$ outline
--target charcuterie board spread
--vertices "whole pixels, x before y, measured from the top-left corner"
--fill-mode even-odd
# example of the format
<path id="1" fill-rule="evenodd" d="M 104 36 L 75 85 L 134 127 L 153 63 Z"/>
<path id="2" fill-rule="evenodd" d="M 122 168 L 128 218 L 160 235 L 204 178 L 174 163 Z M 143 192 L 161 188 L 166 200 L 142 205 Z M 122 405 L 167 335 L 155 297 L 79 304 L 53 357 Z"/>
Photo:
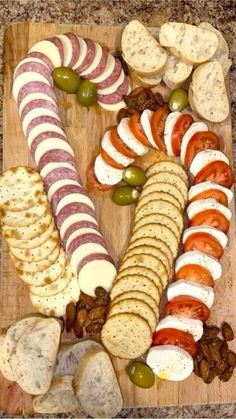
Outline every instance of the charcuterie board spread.
<path id="1" fill-rule="evenodd" d="M 76 416 L 115 417 L 123 407 L 135 407 L 194 404 L 235 401 L 236 361 L 234 333 L 236 329 L 235 244 L 235 214 L 233 193 L 232 138 L 227 74 L 231 63 L 227 44 L 221 33 L 204 21 L 198 26 L 166 21 L 160 28 L 148 28 L 134 19 L 124 28 L 20 23 L 9 26 L 5 35 L 3 171 L 0 177 L 0 209 L 2 241 L 0 328 L 0 410 L 15 414 L 76 412 Z"/>

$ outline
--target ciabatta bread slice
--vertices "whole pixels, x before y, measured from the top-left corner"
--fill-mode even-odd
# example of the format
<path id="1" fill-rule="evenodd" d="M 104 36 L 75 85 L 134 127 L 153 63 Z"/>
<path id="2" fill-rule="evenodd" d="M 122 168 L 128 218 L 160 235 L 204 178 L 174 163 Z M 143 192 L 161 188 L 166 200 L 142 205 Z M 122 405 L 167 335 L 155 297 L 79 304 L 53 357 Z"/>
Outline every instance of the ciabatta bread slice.
<path id="1" fill-rule="evenodd" d="M 193 73 L 192 80 L 190 87 L 190 103 L 200 116 L 211 122 L 221 122 L 225 120 L 229 113 L 229 105 L 224 76 L 221 64 L 217 61 L 210 61 L 197 67 Z"/>
<path id="2" fill-rule="evenodd" d="M 120 389 L 110 358 L 106 352 L 95 348 L 88 351 L 83 357 L 80 362 L 73 381 L 73 388 L 81 406 L 85 413 L 93 417 L 103 418 L 110 418 L 116 416 L 122 408 L 123 402 Z"/>
<path id="3" fill-rule="evenodd" d="M 148 76 L 161 74 L 165 65 L 167 56 L 166 51 L 162 48 L 158 42 L 146 28 L 142 23 L 137 20 L 132 20 L 125 28 L 122 35 L 121 44 L 123 56 L 124 59 L 132 70 L 135 71 L 141 75 Z"/>
<path id="4" fill-rule="evenodd" d="M 179 58 L 172 55 L 170 55 L 167 60 L 167 63 L 164 76 L 163 75 L 163 80 L 167 86 L 171 89 L 173 89 L 181 86 L 189 76 L 191 74 L 193 67 L 193 65 L 185 63 L 184 61 Z"/>
<path id="5" fill-rule="evenodd" d="M 186 60 L 190 63 L 195 63 L 197 64 L 202 63 L 212 58 L 216 51 L 218 47 L 218 38 L 216 34 L 211 31 L 200 28 L 196 26 L 183 23 L 173 22 L 169 22 L 163 24 L 160 29 L 159 37 L 159 41 L 162 46 L 166 47 L 173 48 L 172 53 L 176 50 L 177 54 L 181 56 L 182 59 Z"/>

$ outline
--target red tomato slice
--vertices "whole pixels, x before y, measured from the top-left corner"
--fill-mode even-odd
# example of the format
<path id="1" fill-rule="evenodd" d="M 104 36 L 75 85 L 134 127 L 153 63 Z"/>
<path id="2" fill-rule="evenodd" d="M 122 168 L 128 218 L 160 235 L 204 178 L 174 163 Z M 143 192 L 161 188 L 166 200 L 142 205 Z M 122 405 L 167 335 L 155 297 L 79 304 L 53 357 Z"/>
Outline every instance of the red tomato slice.
<path id="1" fill-rule="evenodd" d="M 111 189 L 111 185 L 104 185 L 102 184 L 98 181 L 94 172 L 94 160 L 93 160 L 88 167 L 86 172 L 87 180 L 87 186 L 88 190 L 92 189 L 93 190 L 106 191 L 110 189 Z"/>
<path id="2" fill-rule="evenodd" d="M 204 322 L 208 319 L 210 315 L 210 311 L 208 307 L 201 301 L 193 297 L 183 295 L 176 297 L 166 303 L 164 310 L 164 315 L 175 315 L 177 316 L 200 320 Z"/>
<path id="3" fill-rule="evenodd" d="M 217 183 L 228 188 L 231 188 L 233 184 L 233 173 L 231 167 L 226 163 L 222 161 L 214 161 L 203 167 L 201 171 L 194 177 L 193 184 L 197 184 L 201 182 L 208 181 L 212 181 Z"/>
<path id="4" fill-rule="evenodd" d="M 135 112 L 135 113 L 131 115 L 129 122 L 129 126 L 133 134 L 143 145 L 151 147 L 150 146 L 150 144 L 142 128 L 142 126 L 140 122 L 141 113 L 139 112 Z"/>
<path id="5" fill-rule="evenodd" d="M 109 165 L 114 168 L 120 169 L 124 169 L 126 167 L 118 163 L 109 156 L 106 151 L 102 148 L 100 150 L 100 153 L 102 157 L 108 165 Z"/>
<path id="6" fill-rule="evenodd" d="M 158 110 L 153 113 L 151 120 L 151 129 L 154 140 L 159 150 L 164 151 L 165 151 L 164 136 L 165 122 L 169 112 L 168 111 L 168 107 L 169 106 L 165 105 L 164 106 L 159 108 Z"/>
<path id="7" fill-rule="evenodd" d="M 174 152 L 175 156 L 179 156 L 180 154 L 180 150 L 183 137 L 185 133 L 194 121 L 193 117 L 191 115 L 187 114 L 182 114 L 177 120 L 174 126 L 172 133 L 171 139 L 173 152 Z"/>
<path id="8" fill-rule="evenodd" d="M 111 134 L 110 139 L 112 144 L 117 150 L 118 151 L 127 157 L 135 159 L 139 156 L 129 148 L 122 140 L 119 136 L 117 130 L 117 126 L 112 126 L 110 129 Z"/>
<path id="9" fill-rule="evenodd" d="M 210 131 L 201 131 L 203 132 L 198 132 L 194 134 L 188 144 L 186 151 L 184 164 L 186 169 L 189 169 L 191 163 L 196 154 L 200 151 L 206 149 L 219 150 L 220 148 L 220 140 L 218 136 L 214 133 Z"/>
<path id="10" fill-rule="evenodd" d="M 226 233 L 228 232 L 229 226 L 230 225 L 228 219 L 219 211 L 215 209 L 210 209 L 201 212 L 195 215 L 189 222 L 189 227 L 204 225 L 211 226 L 216 228 Z"/>
<path id="11" fill-rule="evenodd" d="M 183 279 L 187 281 L 189 281 L 200 284 L 212 287 L 215 285 L 214 280 L 212 276 L 208 270 L 200 265 L 194 264 L 187 264 L 178 270 L 178 271 L 175 275 L 175 280 Z"/>
<path id="12" fill-rule="evenodd" d="M 198 194 L 193 198 L 190 201 L 190 203 L 197 200 L 203 199 L 207 199 L 211 198 L 226 206 L 228 205 L 228 200 L 227 196 L 223 191 L 216 189 L 209 189 Z"/>
<path id="13" fill-rule="evenodd" d="M 223 248 L 217 239 L 211 235 L 207 233 L 203 232 L 197 232 L 192 234 L 186 239 L 186 240 L 183 246 L 184 252 L 186 252 L 196 250 L 200 251 L 216 258 L 219 259 L 222 257 L 224 251 Z"/>
<path id="14" fill-rule="evenodd" d="M 185 350 L 193 357 L 195 357 L 197 352 L 197 347 L 192 335 L 184 331 L 179 330 L 174 328 L 165 328 L 155 332 L 153 336 L 153 340 L 152 344 L 153 346 L 162 345 L 174 345 L 179 347 Z"/>

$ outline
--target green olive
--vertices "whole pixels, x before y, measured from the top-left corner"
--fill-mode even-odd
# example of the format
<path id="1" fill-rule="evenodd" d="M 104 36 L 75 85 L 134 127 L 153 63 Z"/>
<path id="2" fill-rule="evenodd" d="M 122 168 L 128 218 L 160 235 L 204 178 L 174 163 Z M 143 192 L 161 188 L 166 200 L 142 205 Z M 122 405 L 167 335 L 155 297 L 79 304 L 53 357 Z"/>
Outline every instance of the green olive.
<path id="1" fill-rule="evenodd" d="M 68 93 L 76 93 L 80 83 L 80 78 L 78 74 L 73 70 L 71 68 L 65 67 L 61 66 L 63 67 L 59 67 L 55 68 L 52 72 L 52 75 L 55 85 L 60 89 Z"/>
<path id="2" fill-rule="evenodd" d="M 146 363 L 137 361 L 133 362 L 127 366 L 126 371 L 132 383 L 142 388 L 149 388 L 153 386 L 155 380 L 153 371 L 152 370 Z"/>
<path id="3" fill-rule="evenodd" d="M 80 84 L 77 91 L 77 99 L 79 103 L 80 104 L 87 107 L 91 106 L 95 104 L 97 99 L 97 89 L 95 84 L 87 80 L 83 80 Z"/>
<path id="4" fill-rule="evenodd" d="M 131 166 L 124 170 L 123 175 L 123 181 L 132 186 L 143 186 L 146 180 L 146 176 L 144 171 L 140 168 L 133 166 Z"/>
<path id="5" fill-rule="evenodd" d="M 129 205 L 137 202 L 140 194 L 140 192 L 136 189 L 130 186 L 120 186 L 113 192 L 112 197 L 113 202 L 114 202 L 118 205 Z"/>
<path id="6" fill-rule="evenodd" d="M 171 111 L 182 111 L 188 104 L 188 95 L 186 91 L 184 89 L 180 88 L 175 88 L 171 93 L 169 97 L 168 104 L 169 107 Z"/>

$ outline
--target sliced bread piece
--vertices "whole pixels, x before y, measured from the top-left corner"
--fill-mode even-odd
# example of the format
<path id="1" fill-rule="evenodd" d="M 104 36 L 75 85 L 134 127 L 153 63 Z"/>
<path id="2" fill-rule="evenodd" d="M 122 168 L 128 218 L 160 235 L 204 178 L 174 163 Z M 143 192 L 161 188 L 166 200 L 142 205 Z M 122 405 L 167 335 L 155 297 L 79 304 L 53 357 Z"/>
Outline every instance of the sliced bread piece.
<path id="1" fill-rule="evenodd" d="M 122 35 L 121 44 L 123 56 L 128 65 L 135 71 L 141 75 L 146 76 L 156 75 L 161 74 L 165 65 L 167 56 L 166 52 L 152 35 L 146 28 L 142 23 L 136 20 L 132 20 L 125 28 Z"/>
<path id="2" fill-rule="evenodd" d="M 211 122 L 221 122 L 225 120 L 229 113 L 229 104 L 222 66 L 218 61 L 210 61 L 197 67 L 193 73 L 192 80 L 190 87 L 190 103 L 200 116 Z"/>
<path id="3" fill-rule="evenodd" d="M 211 31 L 200 28 L 196 26 L 184 23 L 173 22 L 169 22 L 163 24 L 160 29 L 159 37 L 159 41 L 162 46 L 167 47 L 171 47 L 175 48 L 176 52 L 181 55 L 182 58 L 190 63 L 195 63 L 197 64 L 202 63 L 212 58 L 216 51 L 219 43 L 217 35 Z"/>
<path id="4" fill-rule="evenodd" d="M 116 416 L 120 411 L 122 409 L 123 403 L 121 392 L 111 361 L 108 355 L 105 351 L 96 348 L 92 348 L 86 353 L 81 360 L 76 372 L 73 382 L 73 386 L 75 393 L 84 412 L 93 417 L 103 418 L 102 417 L 108 418 Z"/>
<path id="5" fill-rule="evenodd" d="M 171 89 L 173 89 L 181 86 L 189 76 L 192 72 L 193 66 L 192 64 L 187 64 L 182 60 L 179 58 L 172 55 L 170 55 L 167 60 L 167 64 L 163 78 L 163 80 L 167 86 Z"/>
<path id="6" fill-rule="evenodd" d="M 130 74 L 133 81 L 139 85 L 145 87 L 153 86 L 153 87 L 161 83 L 162 79 L 164 73 L 159 75 L 148 76 L 144 76 L 131 71 Z"/>

